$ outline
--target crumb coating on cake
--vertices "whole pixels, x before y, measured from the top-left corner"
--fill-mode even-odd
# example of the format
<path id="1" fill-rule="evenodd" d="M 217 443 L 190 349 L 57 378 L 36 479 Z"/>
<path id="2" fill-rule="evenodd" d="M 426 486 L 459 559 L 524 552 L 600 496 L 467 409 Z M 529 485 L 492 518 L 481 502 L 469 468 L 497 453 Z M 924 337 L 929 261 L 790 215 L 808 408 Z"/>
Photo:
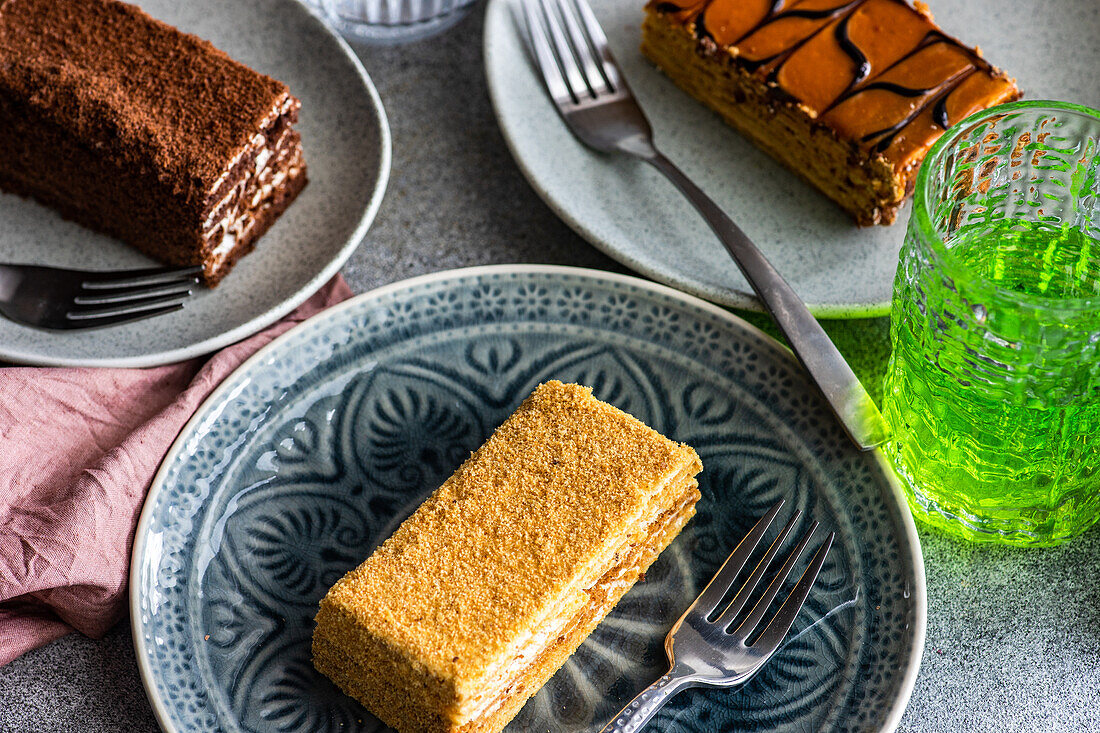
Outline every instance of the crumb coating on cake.
<path id="1" fill-rule="evenodd" d="M 685 483 L 669 509 L 658 516 L 639 534 L 645 538 L 617 555 L 621 560 L 583 594 L 587 603 L 563 623 L 531 659 L 526 660 L 508 675 L 505 687 L 495 694 L 487 688 L 483 691 L 490 696 L 484 712 L 464 722 L 457 722 L 439 710 L 424 706 L 423 700 L 402 686 L 376 664 L 360 664 L 319 631 L 313 639 L 314 665 L 348 694 L 362 701 L 388 725 L 403 733 L 498 733 L 507 725 L 529 699 L 556 672 L 679 533 L 695 513 L 695 505 L 700 496 L 696 480 Z"/>
<path id="2" fill-rule="evenodd" d="M 584 573 L 594 582 L 620 559 L 611 555 L 623 541 L 653 520 L 654 497 L 667 490 L 677 496 L 702 466 L 692 448 L 671 441 L 631 416 L 594 398 L 588 388 L 550 381 L 538 388 L 517 410 L 371 557 L 337 583 L 322 602 L 319 624 L 330 618 L 354 619 L 354 632 L 344 628 L 337 644 L 352 652 L 381 645 L 399 650 L 412 667 L 445 684 L 438 703 L 446 706 L 474 693 L 487 671 L 505 663 L 517 637 L 534 632 L 534 625 L 561 610 L 562 598 Z"/>
<path id="3" fill-rule="evenodd" d="M 289 97 L 286 85 L 238 63 L 206 41 L 151 18 L 138 7 L 113 0 L 0 0 L 0 94 L 25 101 L 90 146 L 104 149 L 123 164 L 154 165 L 178 187 L 187 191 L 201 210 L 209 193 L 232 159 Z"/>
<path id="4" fill-rule="evenodd" d="M 37 199 L 68 219 L 122 240 L 169 265 L 203 265 L 203 279 L 211 288 L 250 250 L 306 185 L 307 175 L 298 132 L 293 129 L 301 105 L 284 84 L 240 64 L 207 42 L 153 19 L 135 6 L 113 0 L 0 0 L 0 150 L 0 190 Z"/>

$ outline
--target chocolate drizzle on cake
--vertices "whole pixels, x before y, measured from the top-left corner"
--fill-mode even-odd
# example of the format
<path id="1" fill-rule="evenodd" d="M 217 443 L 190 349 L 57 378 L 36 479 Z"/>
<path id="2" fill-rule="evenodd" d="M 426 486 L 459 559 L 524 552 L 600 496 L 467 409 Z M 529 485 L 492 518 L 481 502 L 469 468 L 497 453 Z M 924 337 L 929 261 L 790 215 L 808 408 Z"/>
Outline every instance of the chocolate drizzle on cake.
<path id="1" fill-rule="evenodd" d="M 933 109 L 933 119 L 936 123 L 938 125 L 946 130 L 950 125 L 950 121 L 948 117 L 946 106 L 947 100 L 946 94 L 937 101 Z"/>
<path id="2" fill-rule="evenodd" d="M 862 91 L 868 91 L 876 89 L 883 89 L 904 97 L 916 97 L 924 95 L 932 91 L 927 88 L 913 88 L 904 86 L 890 82 L 876 82 L 863 87 Z"/>
<path id="3" fill-rule="evenodd" d="M 843 94 L 842 98 L 848 95 L 851 89 L 860 82 L 867 78 L 871 71 L 871 64 L 867 57 L 851 39 L 848 30 L 852 15 L 848 15 L 836 25 L 834 35 L 839 46 L 853 61 L 856 65 L 856 71 L 852 80 Z"/>
<path id="4" fill-rule="evenodd" d="M 751 73 L 758 74 L 784 98 L 808 108 L 816 118 L 860 127 L 855 139 L 876 153 L 885 154 L 900 165 L 908 165 L 925 145 L 923 137 L 904 135 L 910 125 L 936 125 L 941 131 L 976 109 L 993 80 L 1003 77 L 975 51 L 938 30 L 928 17 L 901 0 L 664 0 L 655 9 L 670 15 L 720 50 L 728 51 L 734 63 Z M 942 76 L 928 81 L 928 67 L 912 63 L 915 57 L 934 44 L 950 44 L 955 55 L 948 64 L 940 57 Z M 890 28 L 891 45 L 879 42 L 880 28 Z M 871 102 L 870 94 L 889 95 L 893 103 L 879 96 Z"/>
<path id="5" fill-rule="evenodd" d="M 932 105 L 932 119 L 936 125 L 945 130 L 949 127 L 947 112 L 947 103 L 951 93 L 956 90 L 963 80 L 973 74 L 976 70 L 969 70 L 956 82 L 945 82 L 942 89 L 934 96 L 924 103 L 913 108 L 912 112 L 890 127 L 874 131 L 860 138 L 860 142 L 869 143 L 875 141 L 872 149 L 879 153 L 886 151 L 900 132 L 927 110 Z M 918 92 L 927 90 L 906 90 L 906 92 Z M 906 94 L 903 96 L 918 96 L 918 94 Z"/>

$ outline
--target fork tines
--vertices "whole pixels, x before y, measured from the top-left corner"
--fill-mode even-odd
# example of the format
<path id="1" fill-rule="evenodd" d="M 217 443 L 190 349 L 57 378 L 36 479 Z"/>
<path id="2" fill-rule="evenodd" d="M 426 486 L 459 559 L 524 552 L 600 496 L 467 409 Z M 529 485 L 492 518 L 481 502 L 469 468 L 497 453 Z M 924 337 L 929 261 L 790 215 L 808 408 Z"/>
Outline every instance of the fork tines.
<path id="1" fill-rule="evenodd" d="M 819 525 L 816 520 L 810 524 L 764 591 L 744 618 L 739 618 L 763 578 L 769 571 L 782 546 L 801 518 L 802 512 L 796 511 L 768 548 L 746 580 L 719 613 L 722 603 L 784 504 L 781 500 L 763 516 L 738 545 L 685 614 L 701 616 L 730 634 L 734 639 L 746 644 L 759 627 L 764 616 L 791 573 Z M 835 533 L 831 533 L 810 560 L 809 565 L 764 630 L 752 646 L 766 652 L 777 647 L 793 623 L 821 569 L 834 541 Z"/>
<path id="2" fill-rule="evenodd" d="M 197 284 L 203 271 L 201 264 L 196 266 L 177 267 L 147 268 L 84 273 L 82 284 L 83 289 L 117 289 L 185 282 Z"/>
<path id="3" fill-rule="evenodd" d="M 72 306 L 65 312 L 65 320 L 85 327 L 113 325 L 127 321 L 156 316 L 180 310 L 184 307 L 184 301 L 191 296 L 194 286 L 200 282 L 202 266 L 191 266 L 83 273 L 78 291 L 72 298 Z"/>
<path id="4" fill-rule="evenodd" d="M 610 52 L 606 37 L 585 0 L 522 0 L 528 31 L 537 62 L 552 95 L 559 104 L 568 101 L 579 104 L 621 91 L 626 87 Z"/>

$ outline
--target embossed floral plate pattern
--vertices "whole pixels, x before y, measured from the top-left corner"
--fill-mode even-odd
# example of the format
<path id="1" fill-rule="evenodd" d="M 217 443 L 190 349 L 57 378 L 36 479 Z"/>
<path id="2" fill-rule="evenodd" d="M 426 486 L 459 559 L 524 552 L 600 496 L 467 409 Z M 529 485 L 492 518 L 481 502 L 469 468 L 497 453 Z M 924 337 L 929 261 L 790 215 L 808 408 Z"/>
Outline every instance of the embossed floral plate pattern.
<path id="1" fill-rule="evenodd" d="M 924 643 L 925 581 L 916 533 L 878 457 L 852 448 L 788 351 L 742 321 L 695 298 L 632 278 L 576 269 L 527 266 L 478 268 L 423 277 L 371 292 L 320 315 L 272 343 L 225 381 L 193 418 L 169 453 L 146 502 L 134 547 L 131 598 L 135 642 L 146 690 L 166 731 L 378 731 L 385 727 L 311 668 L 309 646 L 317 602 L 332 583 L 364 558 L 500 424 L 538 383 L 553 378 L 591 385 L 597 395 L 697 449 L 704 462 L 697 516 L 638 584 L 512 723 L 509 731 L 594 731 L 665 667 L 662 642 L 667 629 L 755 519 L 780 497 L 838 533 L 838 542 L 782 650 L 751 683 L 736 691 L 686 691 L 660 713 L 654 731 L 889 729 L 896 725 L 910 694 Z"/>

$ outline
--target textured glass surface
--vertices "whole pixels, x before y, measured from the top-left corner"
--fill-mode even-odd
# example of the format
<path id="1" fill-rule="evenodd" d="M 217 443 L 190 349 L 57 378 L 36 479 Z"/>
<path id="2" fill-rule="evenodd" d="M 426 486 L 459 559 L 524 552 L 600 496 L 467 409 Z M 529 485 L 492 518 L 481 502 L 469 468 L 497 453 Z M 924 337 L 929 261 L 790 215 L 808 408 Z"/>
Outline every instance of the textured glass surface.
<path id="1" fill-rule="evenodd" d="M 1031 545 L 1053 544 L 1079 533 L 1100 517 L 1100 286 L 1100 194 L 1098 190 L 1100 115 L 1094 110 L 1048 102 L 1029 102 L 995 108 L 968 119 L 939 142 L 923 165 L 895 283 L 891 330 L 893 353 L 884 384 L 884 414 L 894 433 L 886 452 L 902 478 L 917 518 L 971 539 Z"/>
<path id="2" fill-rule="evenodd" d="M 350 40 L 385 44 L 406 42 L 429 36 L 447 29 L 467 14 L 475 0 L 302 0 Z"/>

